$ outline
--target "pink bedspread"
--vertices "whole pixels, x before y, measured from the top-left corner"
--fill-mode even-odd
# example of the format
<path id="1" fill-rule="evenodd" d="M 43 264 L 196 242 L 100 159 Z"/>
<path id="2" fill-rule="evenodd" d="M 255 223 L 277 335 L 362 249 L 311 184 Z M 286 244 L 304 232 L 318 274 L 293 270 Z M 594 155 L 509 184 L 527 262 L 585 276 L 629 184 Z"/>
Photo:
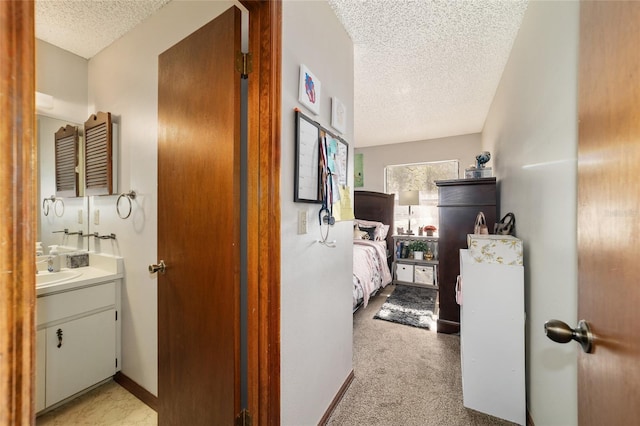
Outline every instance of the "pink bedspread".
<path id="1" fill-rule="evenodd" d="M 362 287 L 363 293 L 363 303 L 365 307 L 368 304 L 369 296 L 380 287 L 384 287 L 392 281 L 391 274 L 387 262 L 386 251 L 383 244 L 377 241 L 361 240 L 354 240 L 353 261 L 353 274 L 357 279 Z"/>

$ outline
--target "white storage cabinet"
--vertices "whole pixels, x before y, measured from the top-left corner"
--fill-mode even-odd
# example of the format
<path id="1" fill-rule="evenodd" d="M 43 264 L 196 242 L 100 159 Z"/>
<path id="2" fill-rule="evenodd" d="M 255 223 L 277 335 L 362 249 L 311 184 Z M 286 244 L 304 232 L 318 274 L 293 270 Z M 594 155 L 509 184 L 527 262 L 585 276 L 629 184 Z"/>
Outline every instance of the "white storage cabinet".
<path id="1" fill-rule="evenodd" d="M 469 254 L 468 250 L 460 250 L 461 292 L 461 350 L 463 401 L 463 406 L 523 425 L 526 423 L 525 375 L 525 342 L 524 277 L 523 266 L 482 263 L 476 263 Z"/>
<path id="2" fill-rule="evenodd" d="M 114 375 L 120 368 L 119 358 L 120 344 L 120 323 L 117 317 L 120 294 L 120 280 L 110 281 L 41 296 L 37 298 L 36 366 L 36 412 L 44 410 Z"/>

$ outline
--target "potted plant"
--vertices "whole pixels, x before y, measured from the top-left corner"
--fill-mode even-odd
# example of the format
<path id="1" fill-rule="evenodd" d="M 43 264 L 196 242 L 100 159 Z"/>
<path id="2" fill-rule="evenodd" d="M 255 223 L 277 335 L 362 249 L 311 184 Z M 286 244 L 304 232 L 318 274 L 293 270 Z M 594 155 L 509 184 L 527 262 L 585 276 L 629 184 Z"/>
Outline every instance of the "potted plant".
<path id="1" fill-rule="evenodd" d="M 414 255 L 414 259 L 419 260 L 423 260 L 424 258 L 424 253 L 428 250 L 428 246 L 426 242 L 422 241 L 414 241 L 410 243 L 409 248 L 413 253 Z"/>
<path id="2" fill-rule="evenodd" d="M 426 225 L 428 226 L 424 226 L 424 231 L 425 231 L 427 236 L 433 236 L 434 231 L 438 230 L 437 229 L 435 226 L 431 225 Z"/>

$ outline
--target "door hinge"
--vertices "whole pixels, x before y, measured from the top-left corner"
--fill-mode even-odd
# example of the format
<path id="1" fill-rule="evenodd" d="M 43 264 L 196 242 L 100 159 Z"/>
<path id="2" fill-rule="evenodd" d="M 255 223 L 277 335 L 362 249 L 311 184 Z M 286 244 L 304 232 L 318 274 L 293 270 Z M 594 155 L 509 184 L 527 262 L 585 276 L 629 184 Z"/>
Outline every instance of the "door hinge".
<path id="1" fill-rule="evenodd" d="M 252 57 L 251 53 L 238 52 L 236 56 L 236 69 L 241 75 L 241 79 L 248 79 L 248 74 L 252 72 Z"/>
<path id="2" fill-rule="evenodd" d="M 248 410 L 244 409 L 237 415 L 236 419 L 235 426 L 252 426 L 252 418 Z"/>

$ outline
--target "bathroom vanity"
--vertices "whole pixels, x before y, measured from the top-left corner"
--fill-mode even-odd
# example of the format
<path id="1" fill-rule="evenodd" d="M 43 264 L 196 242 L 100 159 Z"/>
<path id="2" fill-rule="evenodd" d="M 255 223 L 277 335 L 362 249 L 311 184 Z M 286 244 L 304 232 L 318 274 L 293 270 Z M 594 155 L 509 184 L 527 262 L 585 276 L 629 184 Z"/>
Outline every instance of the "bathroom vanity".
<path id="1" fill-rule="evenodd" d="M 90 253 L 89 266 L 72 269 L 63 268 L 60 272 L 52 273 L 41 271 L 36 275 L 36 293 L 37 297 L 36 316 L 36 413 L 58 405 L 71 397 L 88 390 L 113 376 L 120 368 L 120 296 L 122 279 L 124 275 L 123 258 Z"/>

